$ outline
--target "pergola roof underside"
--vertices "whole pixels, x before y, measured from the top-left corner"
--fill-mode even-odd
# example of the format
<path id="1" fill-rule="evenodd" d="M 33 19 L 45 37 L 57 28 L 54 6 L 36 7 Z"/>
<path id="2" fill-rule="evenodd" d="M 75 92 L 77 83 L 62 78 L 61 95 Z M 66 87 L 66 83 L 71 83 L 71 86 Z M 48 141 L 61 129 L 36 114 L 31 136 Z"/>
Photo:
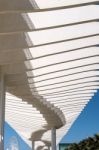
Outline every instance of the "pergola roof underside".
<path id="1" fill-rule="evenodd" d="M 6 100 L 6 121 L 25 139 L 33 138 L 39 141 L 39 140 L 46 141 L 46 138 L 49 142 L 51 141 L 50 132 L 50 128 L 54 126 L 61 129 L 57 129 L 57 144 L 63 136 L 70 128 L 73 123 L 87 104 L 95 94 L 99 88 L 99 45 L 98 41 L 99 37 L 99 25 L 98 20 L 99 18 L 98 1 L 90 0 L 70 0 L 72 1 L 64 0 L 60 1 L 44 0 L 41 2 L 40 0 L 30 1 L 23 0 L 19 2 L 15 0 L 9 3 L 5 0 L 2 0 L 0 6 L 0 64 L 6 76 L 7 92 L 11 93 L 10 98 L 8 93 Z M 43 144 L 42 149 L 45 148 Z M 25 116 L 24 120 L 21 119 Z M 63 124 L 64 126 L 60 128 Z"/>

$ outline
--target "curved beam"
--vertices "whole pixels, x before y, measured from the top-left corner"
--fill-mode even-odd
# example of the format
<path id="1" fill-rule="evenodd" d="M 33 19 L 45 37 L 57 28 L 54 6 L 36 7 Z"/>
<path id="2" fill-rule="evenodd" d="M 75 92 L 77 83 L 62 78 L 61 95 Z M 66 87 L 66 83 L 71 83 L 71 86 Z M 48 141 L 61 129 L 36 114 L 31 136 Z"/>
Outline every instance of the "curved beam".
<path id="1" fill-rule="evenodd" d="M 46 120 L 48 122 L 48 126 L 45 127 L 48 128 L 53 126 L 53 125 L 57 127 L 55 128 L 58 128 L 65 124 L 65 119 L 63 114 L 61 110 L 57 108 L 55 108 L 53 104 L 50 104 L 50 102 L 48 102 L 40 96 L 38 95 L 34 96 L 30 90 L 29 84 L 28 82 L 28 78 L 26 74 L 25 74 L 21 76 L 19 74 L 19 78 L 18 75 L 17 76 L 16 78 L 16 75 L 12 75 L 11 78 L 8 78 L 6 74 L 6 81 L 7 87 L 8 92 L 9 92 L 21 98 L 25 101 L 26 101 L 30 104 L 31 104 L 39 110 L 42 115 L 43 113 L 43 116 Z M 20 88 L 15 87 L 14 84 L 17 82 L 19 82 L 19 86 L 21 82 L 22 84 L 22 82 L 26 84 L 22 90 L 20 86 L 18 87 Z M 55 117 L 55 119 L 50 119 L 52 118 L 51 116 Z M 14 83 L 12 84 L 14 85 L 10 87 L 11 83 Z M 24 64 L 24 68 L 26 67 Z M 24 56 L 24 51 L 23 54 Z M 8 83 L 9 81 L 9 84 L 7 84 Z M 17 79 L 17 78 L 18 77 L 18 80 Z"/>
<path id="2" fill-rule="evenodd" d="M 42 136 L 47 130 L 45 129 L 41 129 L 43 130 L 34 131 L 36 132 L 32 133 L 30 140 L 33 141 L 40 141 Z"/>

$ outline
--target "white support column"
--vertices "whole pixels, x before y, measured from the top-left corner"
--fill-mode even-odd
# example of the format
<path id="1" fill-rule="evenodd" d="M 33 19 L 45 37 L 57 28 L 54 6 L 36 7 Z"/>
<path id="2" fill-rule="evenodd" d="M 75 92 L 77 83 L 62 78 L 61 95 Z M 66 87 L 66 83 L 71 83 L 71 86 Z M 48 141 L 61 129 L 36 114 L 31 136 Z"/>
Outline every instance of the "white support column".
<path id="1" fill-rule="evenodd" d="M 4 74 L 0 72 L 0 150 L 4 150 L 4 128 L 5 114 L 5 87 L 4 78 Z"/>
<path id="2" fill-rule="evenodd" d="M 51 140 L 52 139 L 51 145 L 52 143 L 52 150 L 56 150 L 56 129 L 54 128 L 52 128 L 51 132 L 52 132 L 51 134 L 52 136 Z"/>
<path id="3" fill-rule="evenodd" d="M 36 142 L 32 141 L 32 150 L 36 149 L 35 148 L 35 143 Z"/>

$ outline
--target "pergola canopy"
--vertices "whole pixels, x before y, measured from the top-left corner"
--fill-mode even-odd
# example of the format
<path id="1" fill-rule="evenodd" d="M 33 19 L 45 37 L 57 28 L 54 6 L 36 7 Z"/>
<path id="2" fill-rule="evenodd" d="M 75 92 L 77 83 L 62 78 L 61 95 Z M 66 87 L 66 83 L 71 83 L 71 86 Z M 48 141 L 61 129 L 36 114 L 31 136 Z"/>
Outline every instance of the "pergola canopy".
<path id="1" fill-rule="evenodd" d="M 56 133 L 57 144 L 61 139 L 68 131 L 73 123 L 87 104 L 92 98 L 99 88 L 99 21 L 98 23 L 99 15 L 98 1 L 94 0 L 60 0 L 62 1 L 54 0 L 42 0 L 44 1 L 36 0 L 14 0 L 9 2 L 6 0 L 1 0 L 0 3 L 0 58 L 1 72 L 5 75 L 6 97 L 6 108 L 5 119 L 22 137 L 26 142 L 30 139 L 33 141 L 38 141 L 36 146 L 39 149 L 43 149 L 51 143 L 51 135 L 50 131 L 53 127 L 57 129 Z"/>

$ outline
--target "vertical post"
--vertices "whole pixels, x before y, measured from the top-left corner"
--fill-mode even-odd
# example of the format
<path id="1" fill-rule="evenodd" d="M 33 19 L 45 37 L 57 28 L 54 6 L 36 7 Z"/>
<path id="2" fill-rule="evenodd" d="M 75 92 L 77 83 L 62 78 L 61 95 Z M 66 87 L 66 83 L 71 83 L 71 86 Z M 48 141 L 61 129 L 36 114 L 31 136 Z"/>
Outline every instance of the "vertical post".
<path id="1" fill-rule="evenodd" d="M 50 150 L 50 146 L 48 146 L 48 150 Z"/>
<path id="2" fill-rule="evenodd" d="M 53 127 L 51 131 L 52 133 L 51 132 L 52 138 L 52 143 L 51 141 L 52 146 L 52 150 L 56 150 L 56 129 L 54 128 Z"/>
<path id="3" fill-rule="evenodd" d="M 32 141 L 32 150 L 36 149 L 35 148 L 35 143 L 36 142 Z"/>
<path id="4" fill-rule="evenodd" d="M 0 150 L 4 150 L 4 127 L 5 113 L 5 87 L 4 78 L 4 74 L 0 72 L 0 137 L 1 135 L 0 144 Z"/>

